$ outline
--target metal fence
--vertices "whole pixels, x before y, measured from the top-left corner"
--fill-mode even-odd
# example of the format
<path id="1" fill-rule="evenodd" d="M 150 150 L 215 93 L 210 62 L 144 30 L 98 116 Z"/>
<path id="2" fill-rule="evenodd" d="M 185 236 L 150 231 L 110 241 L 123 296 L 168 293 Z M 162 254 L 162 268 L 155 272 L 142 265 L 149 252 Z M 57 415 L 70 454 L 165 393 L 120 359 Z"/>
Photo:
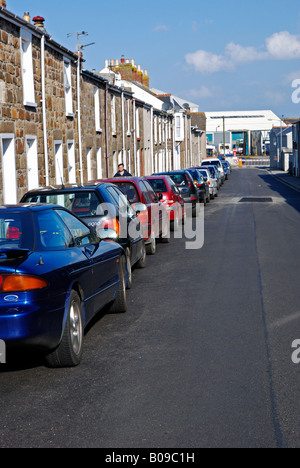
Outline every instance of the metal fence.
<path id="1" fill-rule="evenodd" d="M 247 158 L 243 159 L 243 166 L 251 166 L 266 167 L 270 167 L 270 158 L 256 158 L 246 159 Z"/>

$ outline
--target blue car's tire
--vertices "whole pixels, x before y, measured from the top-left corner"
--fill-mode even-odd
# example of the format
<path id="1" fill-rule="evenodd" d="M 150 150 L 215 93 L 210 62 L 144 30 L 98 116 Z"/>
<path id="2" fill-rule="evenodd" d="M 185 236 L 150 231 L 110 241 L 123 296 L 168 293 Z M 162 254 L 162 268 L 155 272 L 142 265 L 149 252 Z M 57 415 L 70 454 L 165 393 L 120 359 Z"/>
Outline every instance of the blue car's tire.
<path id="1" fill-rule="evenodd" d="M 51 367 L 57 368 L 68 367 L 74 367 L 79 365 L 82 359 L 83 347 L 84 331 L 82 313 L 82 307 L 80 297 L 76 291 L 72 290 L 70 295 L 67 319 L 63 336 L 60 345 L 52 352 L 46 356 L 47 363 Z"/>

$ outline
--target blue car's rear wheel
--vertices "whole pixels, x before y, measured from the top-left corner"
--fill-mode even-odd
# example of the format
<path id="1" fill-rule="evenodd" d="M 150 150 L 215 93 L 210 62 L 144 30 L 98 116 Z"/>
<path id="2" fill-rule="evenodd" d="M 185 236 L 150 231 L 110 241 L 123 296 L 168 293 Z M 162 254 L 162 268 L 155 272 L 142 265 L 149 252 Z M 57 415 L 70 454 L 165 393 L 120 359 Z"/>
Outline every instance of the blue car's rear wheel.
<path id="1" fill-rule="evenodd" d="M 83 349 L 84 328 L 83 325 L 81 300 L 77 292 L 72 290 L 70 295 L 67 320 L 63 336 L 60 344 L 56 350 L 51 353 L 46 357 L 48 364 L 52 367 L 73 367 L 79 365 L 81 361 Z"/>

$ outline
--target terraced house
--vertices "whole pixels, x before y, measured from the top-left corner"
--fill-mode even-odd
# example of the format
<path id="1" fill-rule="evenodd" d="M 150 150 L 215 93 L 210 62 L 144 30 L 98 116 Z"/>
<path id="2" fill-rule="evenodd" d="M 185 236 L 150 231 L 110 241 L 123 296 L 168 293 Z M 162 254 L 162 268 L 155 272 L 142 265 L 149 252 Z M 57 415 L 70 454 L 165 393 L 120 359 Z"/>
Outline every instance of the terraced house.
<path id="1" fill-rule="evenodd" d="M 165 102 L 149 88 L 149 76 L 133 63 L 121 59 L 120 64 L 128 66 L 122 70 L 117 61 L 107 65 L 99 72 L 86 70 L 81 51 L 73 52 L 55 41 L 46 30 L 44 18 L 37 16 L 31 20 L 29 13 L 25 13 L 22 19 L 9 11 L 4 0 L 0 0 L 0 199 L 0 203 L 16 203 L 27 190 L 41 186 L 68 184 L 82 184 L 88 181 L 113 176 L 117 169 L 118 163 L 123 162 L 132 175 L 146 175 L 158 170 L 172 169 L 198 162 L 201 157 L 198 140 L 201 134 L 192 124 L 189 109 L 166 106 Z M 177 153 L 179 133 L 182 150 L 178 157 Z M 185 126 L 178 129 L 179 121 L 178 114 Z"/>

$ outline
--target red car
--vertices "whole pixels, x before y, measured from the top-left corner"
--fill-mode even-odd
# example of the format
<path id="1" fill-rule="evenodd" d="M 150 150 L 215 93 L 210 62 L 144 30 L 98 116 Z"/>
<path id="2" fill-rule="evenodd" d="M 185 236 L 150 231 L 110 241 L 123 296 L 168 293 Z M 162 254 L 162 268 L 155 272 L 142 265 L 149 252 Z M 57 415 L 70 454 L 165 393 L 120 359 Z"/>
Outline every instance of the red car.
<path id="1" fill-rule="evenodd" d="M 122 191 L 126 195 L 128 200 L 131 204 L 139 216 L 143 231 L 147 254 L 154 255 L 156 251 L 156 239 L 161 238 L 163 242 L 170 242 L 170 234 L 168 214 L 164 204 L 160 200 L 145 177 L 117 177 L 110 179 L 105 179 L 106 182 L 110 182 L 116 184 Z"/>
<path id="2" fill-rule="evenodd" d="M 162 175 L 160 176 L 150 176 L 146 178 L 158 196 L 164 204 L 167 210 L 172 229 L 175 230 L 177 229 L 180 222 L 184 222 L 185 218 L 185 202 L 180 193 L 176 185 L 170 177 L 166 175 Z"/>

